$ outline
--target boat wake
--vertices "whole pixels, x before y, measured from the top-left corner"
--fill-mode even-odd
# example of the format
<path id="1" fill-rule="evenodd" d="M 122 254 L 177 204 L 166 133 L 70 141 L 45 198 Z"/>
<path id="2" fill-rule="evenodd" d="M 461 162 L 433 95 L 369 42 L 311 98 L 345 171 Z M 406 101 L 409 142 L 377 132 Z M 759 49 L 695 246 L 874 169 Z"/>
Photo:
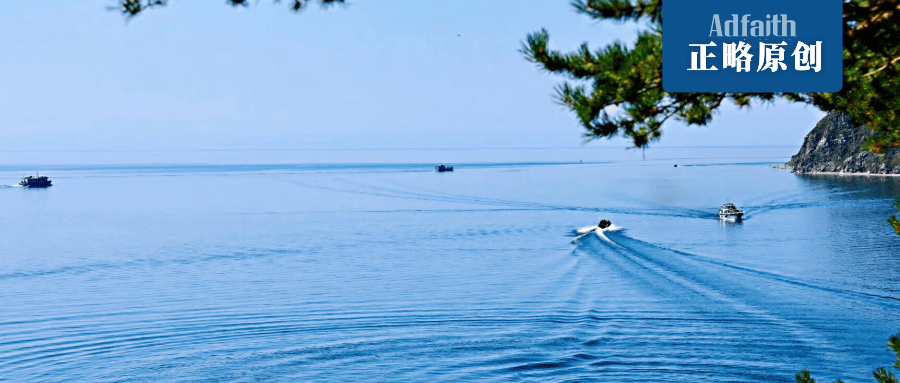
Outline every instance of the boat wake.
<path id="1" fill-rule="evenodd" d="M 603 279 L 609 281 L 627 281 L 628 291 L 641 299 L 635 304 L 653 307 L 657 311 L 665 311 L 668 306 L 652 306 L 663 302 L 696 315 L 692 322 L 721 330 L 724 326 L 735 331 L 751 343 L 765 344 L 764 350 L 783 350 L 787 352 L 808 352 L 816 358 L 829 359 L 851 354 L 857 350 L 867 350 L 865 339 L 875 341 L 885 322 L 896 323 L 900 318 L 900 297 L 892 291 L 859 288 L 839 282 L 785 274 L 772 270 L 761 270 L 734 264 L 728 261 L 674 249 L 630 237 L 621 230 L 598 230 L 594 227 L 578 229 L 573 254 L 594 261 L 609 272 Z M 877 354 L 869 353 L 859 358 L 877 358 Z"/>
<path id="2" fill-rule="evenodd" d="M 737 265 L 718 259 L 669 248 L 629 237 L 622 232 L 623 228 L 615 226 L 602 230 L 595 226 L 576 230 L 579 235 L 571 242 L 577 245 L 575 252 L 594 254 L 600 253 L 607 254 L 612 251 L 641 262 L 649 262 L 654 266 L 658 266 L 660 271 L 671 272 L 676 271 L 682 274 L 706 278 L 721 282 L 723 275 L 732 275 L 742 283 L 722 285 L 732 288 L 738 285 L 745 285 L 749 288 L 756 289 L 748 284 L 754 279 L 760 279 L 759 285 L 783 284 L 791 288 L 810 289 L 848 299 L 854 302 L 860 299 L 865 299 L 876 305 L 900 309 L 900 296 L 896 296 L 896 292 L 877 290 L 845 285 L 821 279 L 807 279 L 800 276 L 794 276 Z M 607 246 L 598 247 L 596 243 L 591 243 L 584 240 L 591 238 L 590 233 L 606 242 Z"/>
<path id="3" fill-rule="evenodd" d="M 576 230 L 575 233 L 577 236 L 573 238 L 572 243 L 576 243 L 580 240 L 592 234 L 610 243 L 614 244 L 604 233 L 606 232 L 623 230 L 624 228 L 613 224 L 608 227 L 602 229 L 598 226 L 594 226 L 584 227 Z"/>

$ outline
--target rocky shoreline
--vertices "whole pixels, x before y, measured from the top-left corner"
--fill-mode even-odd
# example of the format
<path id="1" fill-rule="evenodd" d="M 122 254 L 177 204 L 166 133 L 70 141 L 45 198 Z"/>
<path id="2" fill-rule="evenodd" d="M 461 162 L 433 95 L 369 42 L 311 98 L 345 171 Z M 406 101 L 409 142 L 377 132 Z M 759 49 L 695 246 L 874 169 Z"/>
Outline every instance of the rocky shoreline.
<path id="1" fill-rule="evenodd" d="M 772 166 L 773 168 L 780 169 L 785 169 L 790 170 L 796 174 L 811 175 L 823 175 L 840 176 L 863 177 L 900 177 L 900 174 L 874 173 L 857 173 L 835 172 L 797 172 L 792 169 L 785 164 L 777 164 Z"/>
<path id="2" fill-rule="evenodd" d="M 875 133 L 866 127 L 852 124 L 848 115 L 837 113 L 828 113 L 806 137 L 798 153 L 786 164 L 772 166 L 777 168 L 788 169 L 798 174 L 864 175 L 873 176 L 895 176 L 900 175 L 900 148 L 891 148 L 883 154 L 875 154 L 862 149 L 863 143 Z"/>

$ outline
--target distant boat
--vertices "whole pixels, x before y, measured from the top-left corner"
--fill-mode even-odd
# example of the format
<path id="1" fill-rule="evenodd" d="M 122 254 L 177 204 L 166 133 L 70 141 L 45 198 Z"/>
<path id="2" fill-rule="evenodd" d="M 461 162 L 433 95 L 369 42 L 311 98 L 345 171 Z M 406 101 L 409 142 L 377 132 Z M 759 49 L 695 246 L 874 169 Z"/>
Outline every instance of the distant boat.
<path id="1" fill-rule="evenodd" d="M 42 176 L 38 174 L 34 176 L 29 176 L 23 177 L 22 181 L 19 184 L 20 186 L 32 188 L 44 188 L 52 186 L 52 182 L 48 176 Z"/>
<path id="2" fill-rule="evenodd" d="M 738 222 L 742 220 L 744 213 L 737 208 L 733 203 L 726 203 L 721 206 L 718 214 L 720 219 L 730 221 Z"/>
<path id="3" fill-rule="evenodd" d="M 454 171 L 454 168 L 452 166 L 438 165 L 440 166 L 435 166 L 435 171 L 440 172 L 450 172 Z"/>

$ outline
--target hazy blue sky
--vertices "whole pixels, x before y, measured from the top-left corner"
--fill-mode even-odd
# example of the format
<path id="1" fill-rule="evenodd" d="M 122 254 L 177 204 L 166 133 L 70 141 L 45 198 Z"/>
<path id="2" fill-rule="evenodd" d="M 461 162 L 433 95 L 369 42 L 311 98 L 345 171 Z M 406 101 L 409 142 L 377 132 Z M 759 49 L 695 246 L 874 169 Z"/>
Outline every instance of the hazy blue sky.
<path id="1" fill-rule="evenodd" d="M 0 151 L 34 146 L 34 139 L 45 149 L 200 149 L 514 147 L 580 146 L 582 131 L 571 114 L 553 101 L 552 91 L 559 78 L 539 71 L 517 51 L 527 33 L 546 26 L 554 47 L 570 51 L 586 40 L 595 48 L 616 39 L 632 41 L 637 26 L 598 23 L 574 12 L 568 1 L 470 1 L 356 0 L 348 6 L 323 10 L 315 6 L 297 15 L 264 0 L 246 9 L 228 7 L 222 0 L 202 1 L 172 0 L 169 6 L 148 12 L 127 23 L 118 14 L 104 10 L 113 0 L 55 2 L 16 1 L 5 4 L 0 14 L 0 72 L 4 76 L 0 100 Z M 709 127 L 699 128 L 670 123 L 659 146 L 704 145 L 798 145 L 823 113 L 809 106 L 781 105 L 741 111 L 726 107 Z M 592 142 L 596 146 L 628 146 L 629 140 Z"/>

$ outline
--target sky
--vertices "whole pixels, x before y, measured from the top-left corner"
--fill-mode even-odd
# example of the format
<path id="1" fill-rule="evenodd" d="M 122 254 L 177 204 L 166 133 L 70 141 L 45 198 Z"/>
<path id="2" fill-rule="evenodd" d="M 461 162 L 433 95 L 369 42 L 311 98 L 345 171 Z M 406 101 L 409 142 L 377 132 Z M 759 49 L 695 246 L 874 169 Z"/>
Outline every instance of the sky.
<path id="1" fill-rule="evenodd" d="M 229 7 L 223 0 L 203 1 L 171 0 L 167 7 L 150 10 L 129 21 L 106 9 L 114 0 L 88 0 L 59 2 L 16 1 L 5 4 L 0 14 L 0 150 L 213 150 L 580 147 L 582 130 L 572 113 L 553 100 L 553 87 L 564 79 L 539 70 L 518 51 L 528 33 L 547 27 L 552 48 L 570 52 L 586 41 L 595 49 L 616 40 L 632 42 L 640 25 L 596 21 L 575 12 L 568 1 L 473 1 L 355 0 L 344 6 L 322 9 L 314 6 L 296 15 L 286 5 L 261 0 L 248 7 Z M 726 105 L 707 127 L 689 127 L 677 122 L 666 123 L 662 140 L 653 146 L 798 146 L 824 113 L 811 106 L 781 103 L 744 110 Z M 628 139 L 591 141 L 588 146 L 631 146 Z"/>

